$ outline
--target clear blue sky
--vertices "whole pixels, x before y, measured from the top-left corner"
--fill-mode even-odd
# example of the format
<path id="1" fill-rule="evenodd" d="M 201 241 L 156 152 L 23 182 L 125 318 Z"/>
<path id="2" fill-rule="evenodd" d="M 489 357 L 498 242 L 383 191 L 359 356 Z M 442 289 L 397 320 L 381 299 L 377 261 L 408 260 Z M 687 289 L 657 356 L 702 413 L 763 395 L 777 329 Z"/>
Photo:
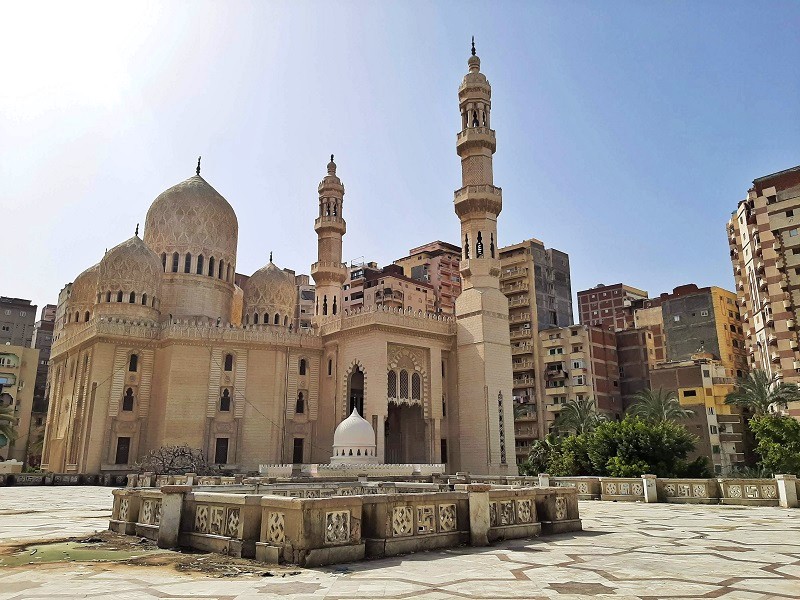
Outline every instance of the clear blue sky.
<path id="1" fill-rule="evenodd" d="M 249 274 L 266 263 L 272 250 L 277 264 L 307 273 L 317 253 L 313 222 L 317 209 L 317 185 L 333 152 L 346 188 L 344 258 L 391 262 L 415 246 L 439 238 L 457 243 L 459 231 L 451 200 L 461 178 L 454 137 L 459 127 L 457 88 L 466 69 L 470 36 L 475 34 L 483 71 L 493 85 L 493 125 L 496 130 L 495 183 L 505 190 L 498 238 L 501 245 L 535 237 L 571 255 L 573 293 L 601 282 L 625 282 L 656 294 L 687 282 L 733 288 L 724 223 L 755 177 L 800 164 L 800 2 L 260 2 L 4 4 L 0 33 L 0 51 L 5 58 L 0 96 L 0 215 L 4 260 L 0 262 L 0 294 L 54 303 L 60 287 L 103 257 L 102 252 L 129 237 L 158 193 L 193 174 L 197 155 L 203 155 L 203 176 L 230 201 L 240 218 L 238 271 Z"/>

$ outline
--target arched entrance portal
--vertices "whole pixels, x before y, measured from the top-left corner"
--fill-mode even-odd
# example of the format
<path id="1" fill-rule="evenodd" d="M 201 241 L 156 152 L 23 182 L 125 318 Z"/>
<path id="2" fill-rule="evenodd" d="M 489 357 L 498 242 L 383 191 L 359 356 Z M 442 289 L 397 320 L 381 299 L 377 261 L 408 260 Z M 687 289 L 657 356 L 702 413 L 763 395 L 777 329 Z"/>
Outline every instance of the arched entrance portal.
<path id="1" fill-rule="evenodd" d="M 354 407 L 363 418 L 364 416 L 364 374 L 358 366 L 356 366 L 350 376 L 348 394 L 348 414 L 352 413 Z"/>
<path id="2" fill-rule="evenodd" d="M 385 462 L 390 464 L 427 463 L 425 424 L 421 406 L 417 404 L 398 404 L 391 401 L 388 406 L 388 415 L 385 425 Z"/>

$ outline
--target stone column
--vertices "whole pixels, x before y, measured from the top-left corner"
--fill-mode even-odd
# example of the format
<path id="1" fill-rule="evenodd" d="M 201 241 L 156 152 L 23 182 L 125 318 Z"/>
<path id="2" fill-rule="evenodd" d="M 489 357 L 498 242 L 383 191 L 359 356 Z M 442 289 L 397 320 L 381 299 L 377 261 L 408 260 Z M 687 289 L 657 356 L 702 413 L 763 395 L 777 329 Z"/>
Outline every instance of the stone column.
<path id="1" fill-rule="evenodd" d="M 775 474 L 779 499 L 779 506 L 786 508 L 797 508 L 800 504 L 798 503 L 797 484 L 797 476 L 789 474 Z"/>
<path id="2" fill-rule="evenodd" d="M 162 497 L 162 514 L 158 532 L 157 545 L 161 548 L 174 548 L 178 546 L 178 541 L 180 529 L 184 495 L 192 490 L 192 486 L 186 485 L 168 485 L 161 487 Z"/>
<path id="3" fill-rule="evenodd" d="M 550 485 L 550 478 L 549 474 L 545 473 L 541 473 L 539 474 L 538 475 L 538 486 L 541 487 L 549 487 Z"/>
<path id="4" fill-rule="evenodd" d="M 658 503 L 657 487 L 656 483 L 657 479 L 656 475 L 648 474 L 643 474 L 642 476 L 644 495 L 644 503 Z"/>
<path id="5" fill-rule="evenodd" d="M 470 544 L 473 546 L 485 546 L 489 544 L 488 535 L 490 527 L 489 491 L 492 486 L 485 484 L 467 484 L 462 487 L 468 492 L 470 532 Z"/>

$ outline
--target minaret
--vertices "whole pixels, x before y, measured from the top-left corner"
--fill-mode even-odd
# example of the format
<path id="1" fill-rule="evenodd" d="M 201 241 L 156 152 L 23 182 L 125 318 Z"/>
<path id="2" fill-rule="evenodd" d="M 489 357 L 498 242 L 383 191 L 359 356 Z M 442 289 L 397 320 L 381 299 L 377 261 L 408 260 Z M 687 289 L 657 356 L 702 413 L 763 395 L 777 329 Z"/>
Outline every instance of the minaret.
<path id="1" fill-rule="evenodd" d="M 315 221 L 315 230 L 318 236 L 318 261 L 311 266 L 311 273 L 316 285 L 315 313 L 313 321 L 316 323 L 328 316 L 341 314 L 342 304 L 342 287 L 347 275 L 346 267 L 342 262 L 342 238 L 346 231 L 346 224 L 342 215 L 344 187 L 336 173 L 336 165 L 331 154 L 331 160 L 327 166 L 327 174 L 319 185 L 319 215 Z"/>
<path id="2" fill-rule="evenodd" d="M 462 187 L 455 192 L 455 211 L 461 222 L 462 260 L 461 264 L 462 290 L 456 301 L 458 376 L 459 452 L 459 470 L 479 474 L 516 474 L 512 384 L 512 369 L 507 299 L 500 290 L 499 279 L 500 269 L 497 218 L 502 209 L 502 190 L 493 185 L 492 157 L 496 149 L 495 132 L 490 128 L 491 88 L 486 78 L 480 71 L 480 59 L 476 54 L 473 37 L 471 56 L 468 61 L 469 71 L 458 90 L 462 129 L 457 135 L 457 150 L 462 166 Z"/>

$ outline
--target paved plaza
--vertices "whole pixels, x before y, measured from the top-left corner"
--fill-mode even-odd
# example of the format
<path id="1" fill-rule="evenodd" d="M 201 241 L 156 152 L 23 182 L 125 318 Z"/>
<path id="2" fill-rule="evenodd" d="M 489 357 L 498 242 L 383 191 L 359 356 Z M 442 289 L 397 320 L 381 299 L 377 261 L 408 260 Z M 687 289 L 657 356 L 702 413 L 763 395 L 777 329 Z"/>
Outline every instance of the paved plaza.
<path id="1" fill-rule="evenodd" d="M 181 573 L 167 563 L 144 566 L 113 562 L 58 562 L 27 567 L 0 567 L 0 600 L 32 599 L 115 598 L 254 600 L 272 597 L 341 599 L 400 598 L 534 599 L 621 598 L 651 600 L 662 598 L 714 598 L 749 600 L 775 598 L 800 599 L 800 511 L 794 509 L 581 502 L 585 532 L 503 543 L 481 549 L 467 547 L 317 569 L 275 569 L 273 578 L 250 574 L 236 577 L 215 577 L 199 573 Z M 82 536 L 107 527 L 111 503 L 111 489 L 90 487 L 36 488 L 0 488 L 0 544 L 5 545 Z"/>

